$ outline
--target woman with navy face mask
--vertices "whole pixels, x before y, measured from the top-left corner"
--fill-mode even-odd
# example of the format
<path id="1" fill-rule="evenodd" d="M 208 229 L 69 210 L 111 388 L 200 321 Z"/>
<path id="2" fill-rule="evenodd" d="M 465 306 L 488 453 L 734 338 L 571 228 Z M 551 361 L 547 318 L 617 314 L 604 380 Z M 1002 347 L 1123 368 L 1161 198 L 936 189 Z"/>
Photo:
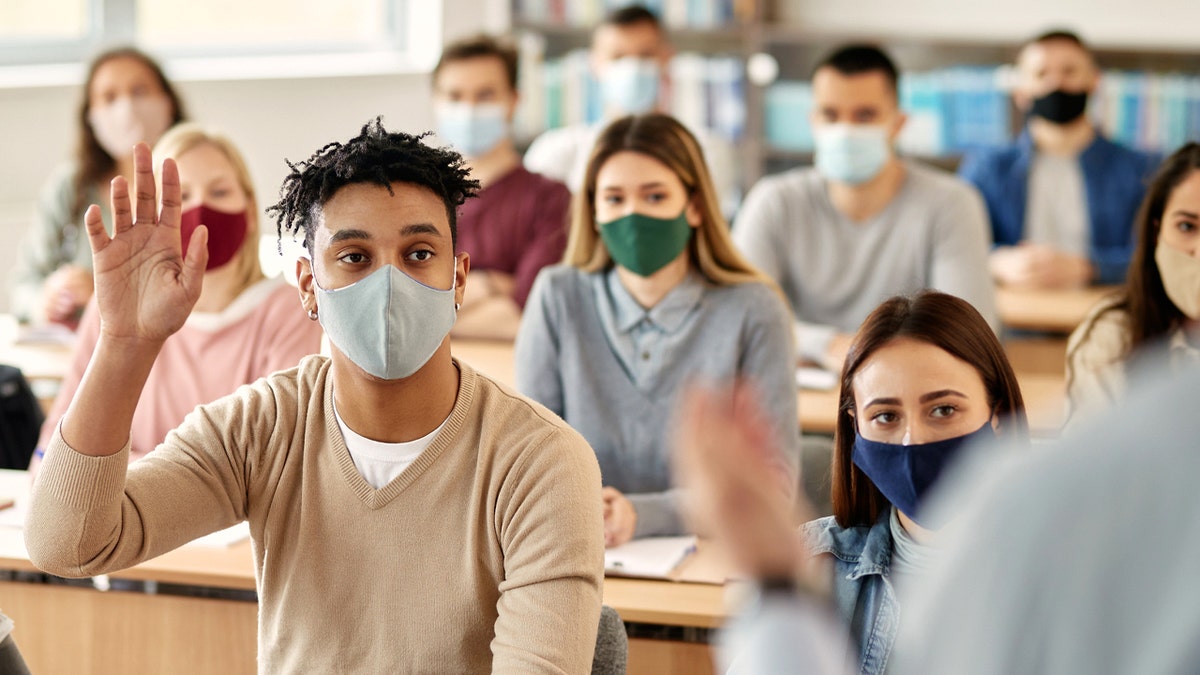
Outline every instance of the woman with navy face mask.
<path id="1" fill-rule="evenodd" d="M 663 114 L 619 118 L 601 133 L 589 159 L 582 192 L 577 194 L 564 264 L 544 269 L 533 286 L 515 346 L 517 386 L 522 392 L 551 409 L 582 434 L 596 452 L 603 476 L 606 546 L 619 545 L 635 537 L 684 533 L 679 514 L 679 496 L 668 467 L 670 421 L 678 393 L 691 378 L 725 381 L 739 377 L 753 381 L 770 404 L 762 422 L 763 433 L 779 440 L 787 466 L 780 466 L 778 486 L 763 486 L 791 493 L 800 449 L 789 313 L 776 286 L 739 255 L 732 245 L 698 141 L 678 122 Z"/>
<path id="2" fill-rule="evenodd" d="M 805 524 L 804 532 L 811 555 L 830 564 L 833 600 L 858 643 L 861 673 L 884 673 L 901 617 L 895 587 L 904 585 L 908 577 L 925 569 L 937 554 L 937 530 L 944 524 L 931 519 L 924 509 L 929 490 L 965 446 L 1001 435 L 1026 439 L 1029 433 L 1021 393 L 1003 348 L 984 319 L 969 303 L 948 294 L 926 291 L 912 297 L 893 297 L 871 313 L 857 332 L 843 367 L 832 470 L 832 500 L 834 515 Z"/>

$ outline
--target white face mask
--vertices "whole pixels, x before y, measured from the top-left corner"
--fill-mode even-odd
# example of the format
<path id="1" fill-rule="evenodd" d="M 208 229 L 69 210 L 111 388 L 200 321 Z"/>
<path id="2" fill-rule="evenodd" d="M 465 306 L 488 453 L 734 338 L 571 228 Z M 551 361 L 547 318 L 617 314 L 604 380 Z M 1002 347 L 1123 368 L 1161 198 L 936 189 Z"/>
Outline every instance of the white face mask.
<path id="1" fill-rule="evenodd" d="M 456 320 L 455 285 L 447 290 L 434 289 L 421 283 L 389 263 L 354 284 L 331 290 L 323 289 L 314 279 L 319 321 L 333 345 L 367 373 L 386 380 L 394 380 L 408 377 L 425 365 L 441 344 Z"/>
<path id="2" fill-rule="evenodd" d="M 469 158 L 481 157 L 499 145 L 509 134 L 509 124 L 504 106 L 492 103 L 474 104 L 455 102 L 448 102 L 435 105 L 435 113 L 438 136 L 446 140 L 456 149 Z"/>
<path id="3" fill-rule="evenodd" d="M 135 144 L 143 142 L 153 145 L 171 125 L 171 103 L 166 96 L 123 96 L 102 107 L 95 107 L 89 112 L 88 121 L 101 147 L 113 158 L 129 157 Z"/>
<path id="4" fill-rule="evenodd" d="M 1155 251 L 1155 260 L 1168 298 L 1184 315 L 1193 320 L 1200 319 L 1200 260 L 1163 242 L 1160 238 Z"/>
<path id="5" fill-rule="evenodd" d="M 601 93 L 605 103 L 623 114 L 643 114 L 653 110 L 658 100 L 661 72 L 658 62 L 654 60 L 634 57 L 624 57 L 609 64 L 600 80 Z"/>
<path id="6" fill-rule="evenodd" d="M 890 157 L 890 145 L 887 126 L 879 125 L 837 123 L 814 126 L 813 132 L 815 147 L 815 166 L 820 174 L 828 180 L 855 185 L 870 181 L 880 173 Z"/>

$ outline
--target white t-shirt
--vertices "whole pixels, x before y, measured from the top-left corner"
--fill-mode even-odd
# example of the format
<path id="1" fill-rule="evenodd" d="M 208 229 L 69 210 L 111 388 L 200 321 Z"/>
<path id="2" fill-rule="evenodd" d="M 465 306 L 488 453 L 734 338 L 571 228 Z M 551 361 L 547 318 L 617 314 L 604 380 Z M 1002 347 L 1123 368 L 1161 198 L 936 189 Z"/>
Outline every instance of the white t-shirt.
<path id="1" fill-rule="evenodd" d="M 1089 216 L 1082 170 L 1077 157 L 1048 155 L 1037 152 L 1033 158 L 1029 172 L 1025 224 L 1025 239 L 1032 243 L 1045 245 L 1082 257 L 1088 257 L 1089 241 Z"/>
<path id="2" fill-rule="evenodd" d="M 365 480 L 376 490 L 382 489 L 401 474 L 429 445 L 445 425 L 446 420 L 437 428 L 422 438 L 407 442 L 395 443 L 378 442 L 359 435 L 348 427 L 338 413 L 335 404 L 334 408 L 335 416 L 349 452 L 356 467 Z"/>

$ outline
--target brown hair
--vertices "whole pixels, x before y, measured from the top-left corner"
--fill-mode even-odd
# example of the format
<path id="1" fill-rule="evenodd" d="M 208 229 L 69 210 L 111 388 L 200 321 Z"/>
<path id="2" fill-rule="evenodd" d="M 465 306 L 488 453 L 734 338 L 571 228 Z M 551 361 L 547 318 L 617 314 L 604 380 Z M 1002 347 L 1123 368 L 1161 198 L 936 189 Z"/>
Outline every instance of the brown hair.
<path id="1" fill-rule="evenodd" d="M 161 166 L 163 160 L 168 157 L 176 159 L 192 149 L 202 145 L 212 146 L 228 159 L 234 170 L 234 176 L 247 198 L 247 228 L 243 244 L 231 264 L 236 266 L 238 273 L 237 293 L 240 293 L 265 277 L 261 267 L 259 252 L 260 231 L 257 199 L 250 172 L 241 154 L 230 140 L 224 135 L 192 123 L 184 123 L 171 128 L 159 140 L 153 149 L 154 165 Z"/>
<path id="2" fill-rule="evenodd" d="M 490 35 L 482 34 L 473 37 L 457 41 L 445 47 L 432 73 L 432 81 L 436 83 L 438 75 L 445 64 L 477 58 L 496 58 L 502 63 L 510 85 L 513 90 L 517 90 L 518 76 L 518 52 L 514 46 Z"/>
<path id="3" fill-rule="evenodd" d="M 727 223 L 721 213 L 713 184 L 700 147 L 694 136 L 679 122 L 668 115 L 652 113 L 620 118 L 604 129 L 597 139 L 587 165 L 583 188 L 574 196 L 572 218 L 564 262 L 589 272 L 611 268 L 613 264 L 606 247 L 598 234 L 595 219 L 596 182 L 599 171 L 608 159 L 619 152 L 632 151 L 654 159 L 665 165 L 679 178 L 701 215 L 701 224 L 688 244 L 689 256 L 694 267 L 710 282 L 721 285 L 751 282 L 764 283 L 778 292 L 776 284 L 745 260 L 732 243 Z"/>
<path id="4" fill-rule="evenodd" d="M 73 182 L 74 196 L 70 211 L 77 216 L 81 215 L 85 207 L 86 195 L 88 188 L 99 183 L 116 169 L 116 160 L 107 153 L 99 143 L 89 121 L 91 87 L 100 68 L 108 62 L 122 58 L 136 60 L 150 70 L 172 105 L 172 126 L 186 118 L 182 101 L 156 61 L 138 49 L 126 46 L 107 50 L 96 56 L 90 63 L 82 92 L 82 100 L 78 110 L 78 140 L 75 155 L 77 169 Z"/>
<path id="5" fill-rule="evenodd" d="M 853 381 L 861 366 L 879 349 L 898 338 L 910 338 L 933 345 L 974 367 L 983 381 L 993 415 L 1003 420 L 1000 428 L 1007 436 L 1028 439 L 1028 426 L 1023 400 L 1016 377 L 1000 342 L 985 320 L 970 303 L 949 294 L 928 290 L 909 297 L 897 296 L 885 301 L 868 316 L 854 337 L 842 370 L 831 473 L 833 512 L 841 527 L 871 526 L 891 503 L 851 460 L 856 434 L 854 411 Z"/>
<path id="6" fill-rule="evenodd" d="M 1164 161 L 1155 174 L 1135 218 L 1136 246 L 1128 271 L 1126 283 L 1113 301 L 1109 310 L 1122 310 L 1128 314 L 1128 336 L 1126 357 L 1132 356 L 1144 345 L 1155 341 L 1171 332 L 1185 320 L 1185 316 L 1167 296 L 1155 258 L 1155 254 L 1166 204 L 1175 188 L 1194 172 L 1200 170 L 1200 144 L 1193 142 L 1183 146 Z M 1084 340 L 1094 325 L 1094 321 L 1084 328 Z"/>

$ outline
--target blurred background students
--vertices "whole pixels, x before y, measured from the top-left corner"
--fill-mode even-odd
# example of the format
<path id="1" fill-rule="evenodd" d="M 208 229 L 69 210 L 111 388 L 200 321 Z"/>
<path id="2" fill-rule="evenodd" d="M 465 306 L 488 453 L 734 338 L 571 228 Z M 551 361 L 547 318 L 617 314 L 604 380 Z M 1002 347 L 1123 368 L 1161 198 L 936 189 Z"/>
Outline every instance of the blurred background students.
<path id="1" fill-rule="evenodd" d="M 1200 144 L 1189 143 L 1166 159 L 1153 180 L 1136 218 L 1137 244 L 1123 290 L 1099 303 L 1069 338 L 1067 373 L 1069 405 L 1068 430 L 1112 407 L 1124 395 L 1131 370 L 1148 347 L 1165 347 L 1173 364 L 1200 363 Z"/>
<path id="2" fill-rule="evenodd" d="M 565 264 L 547 269 L 538 277 L 515 345 L 517 388 L 559 415 L 586 438 L 599 459 L 604 484 L 606 545 L 619 545 L 634 537 L 679 534 L 686 530 L 679 517 L 679 494 L 669 467 L 670 415 L 683 384 L 695 376 L 721 380 L 737 377 L 753 380 L 771 405 L 760 419 L 761 430 L 782 452 L 786 464 L 764 491 L 776 486 L 790 496 L 794 491 L 799 451 L 799 428 L 789 322 L 786 308 L 774 284 L 742 259 L 732 244 L 696 137 L 671 117 L 654 113 L 618 119 L 601 133 L 589 162 L 584 187 L 576 201 Z"/>
<path id="3" fill-rule="evenodd" d="M 593 32 L 590 50 L 590 64 L 593 75 L 599 80 L 604 106 L 604 119 L 596 124 L 582 124 L 546 131 L 533 141 L 525 155 L 526 166 L 531 170 L 564 182 L 574 191 L 580 190 L 591 149 L 601 130 L 611 121 L 624 115 L 634 115 L 652 112 L 668 112 L 670 86 L 669 65 L 674 52 L 667 33 L 658 16 L 642 5 L 630 5 L 611 12 Z M 703 148 L 722 211 L 728 217 L 734 212 L 740 199 L 736 153 L 728 141 L 699 129 L 691 129 Z"/>
<path id="4" fill-rule="evenodd" d="M 1075 33 L 1058 30 L 1042 34 L 1024 45 L 1017 58 L 1018 81 L 1012 95 L 1018 107 L 1028 116 L 1025 129 L 1014 146 L 965 157 L 959 174 L 980 189 L 987 203 L 996 248 L 990 256 L 990 272 L 1000 284 L 1028 288 L 1049 288 L 1121 283 L 1133 252 L 1132 221 L 1145 190 L 1145 181 L 1158 159 L 1114 144 L 1100 134 L 1087 114 L 1087 104 L 1099 81 L 1099 70 L 1089 49 Z"/>
<path id="5" fill-rule="evenodd" d="M 933 288 L 958 296 L 972 304 L 994 328 L 997 324 L 992 285 L 985 266 L 988 247 L 987 215 L 977 192 L 958 178 L 898 157 L 893 145 L 907 118 L 899 108 L 897 69 L 889 57 L 874 46 L 845 46 L 824 58 L 813 73 L 815 165 L 764 178 L 748 194 L 735 226 L 734 239 L 746 258 L 778 283 L 789 300 L 794 315 L 798 358 L 839 371 L 853 331 L 879 303 L 897 293 Z"/>
<path id="6" fill-rule="evenodd" d="M 495 38 L 483 35 L 447 45 L 433 73 L 433 83 L 437 134 L 466 158 L 472 177 L 482 184 L 478 197 L 462 205 L 458 218 L 459 248 L 471 254 L 472 266 L 467 293 L 452 332 L 453 337 L 513 339 L 519 327 L 521 312 L 539 269 L 560 260 L 565 246 L 570 191 L 562 184 L 525 169 L 511 139 L 511 125 L 517 104 L 518 55 L 514 47 Z"/>
<path id="7" fill-rule="evenodd" d="M 46 182 L 39 197 L 31 228 L 23 240 L 12 280 L 11 308 L 21 321 L 38 323 L 46 321 L 75 327 L 93 291 L 91 254 L 82 226 L 84 209 L 91 203 L 100 204 L 105 225 L 111 227 L 112 221 L 107 198 L 108 183 L 116 176 L 132 177 L 132 147 L 140 141 L 153 145 L 169 127 L 185 118 L 182 102 L 156 62 L 147 55 L 129 46 L 104 52 L 93 59 L 87 71 L 78 118 L 76 155 L 57 169 Z"/>
<path id="8" fill-rule="evenodd" d="M 318 323 L 309 320 L 298 304 L 297 290 L 278 277 L 265 279 L 259 263 L 259 211 L 249 171 L 236 147 L 223 135 L 186 122 L 167 132 L 153 150 L 157 166 L 166 158 L 174 158 L 179 171 L 183 212 L 181 228 L 185 251 L 192 231 L 202 224 L 207 227 L 209 256 L 200 297 L 182 328 L 165 342 L 139 400 L 130 435 L 130 461 L 150 453 L 196 406 L 213 401 L 270 373 L 296 366 L 304 355 L 319 353 L 322 332 Z M 93 301 L 85 312 L 71 365 L 42 430 L 38 448 L 47 448 L 85 373 L 100 335 L 100 312 Z M 37 469 L 39 450 L 31 468 Z"/>

